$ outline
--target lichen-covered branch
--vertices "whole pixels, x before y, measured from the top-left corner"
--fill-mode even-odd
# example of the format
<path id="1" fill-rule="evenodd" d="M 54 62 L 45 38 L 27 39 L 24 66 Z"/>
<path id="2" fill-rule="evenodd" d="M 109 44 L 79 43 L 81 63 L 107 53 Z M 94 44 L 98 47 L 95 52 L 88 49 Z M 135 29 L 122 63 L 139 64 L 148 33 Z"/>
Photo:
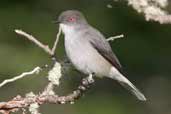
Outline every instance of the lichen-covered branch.
<path id="1" fill-rule="evenodd" d="M 170 14 L 165 10 L 168 5 L 168 2 L 170 1 L 166 0 L 127 0 L 129 5 L 130 5 L 139 13 L 143 13 L 145 17 L 146 20 L 149 21 L 155 21 L 160 23 L 161 24 L 171 24 L 171 14 Z"/>
<path id="2" fill-rule="evenodd" d="M 63 96 L 59 96 L 55 94 L 47 94 L 47 88 L 49 88 L 50 87 L 46 87 L 46 88 L 41 94 L 37 95 L 36 95 L 32 93 L 27 94 L 25 97 L 17 96 L 11 100 L 7 102 L 0 102 L 0 112 L 4 114 L 7 114 L 11 112 L 15 112 L 19 110 L 19 109 L 26 108 L 31 107 L 32 111 L 34 112 L 38 111 L 33 108 L 37 108 L 36 109 L 42 104 L 48 103 L 53 104 L 62 104 L 69 103 L 73 104 L 75 100 L 79 98 L 82 94 L 84 92 L 88 89 L 93 82 L 89 82 L 88 79 L 89 78 L 84 78 L 81 83 L 78 87 L 77 90 L 74 91 L 70 94 Z"/>

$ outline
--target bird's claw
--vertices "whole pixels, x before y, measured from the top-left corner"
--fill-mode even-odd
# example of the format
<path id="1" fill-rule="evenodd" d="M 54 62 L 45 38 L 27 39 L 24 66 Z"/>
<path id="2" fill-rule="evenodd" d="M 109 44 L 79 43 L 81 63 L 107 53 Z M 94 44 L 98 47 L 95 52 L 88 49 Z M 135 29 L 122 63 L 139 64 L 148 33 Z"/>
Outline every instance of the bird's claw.
<path id="1" fill-rule="evenodd" d="M 93 83 L 94 82 L 93 75 L 94 74 L 90 74 L 87 78 L 87 79 L 89 83 Z"/>

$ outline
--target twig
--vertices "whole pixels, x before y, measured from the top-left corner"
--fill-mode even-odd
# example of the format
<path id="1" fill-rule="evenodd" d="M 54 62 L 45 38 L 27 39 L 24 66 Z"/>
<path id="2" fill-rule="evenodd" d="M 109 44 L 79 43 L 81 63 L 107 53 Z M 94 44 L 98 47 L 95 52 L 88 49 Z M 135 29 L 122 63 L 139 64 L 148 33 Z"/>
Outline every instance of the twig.
<path id="1" fill-rule="evenodd" d="M 59 25 L 59 30 L 56 36 L 56 40 L 55 41 L 52 49 L 52 53 L 55 54 L 55 52 L 59 39 L 59 38 L 61 34 L 61 27 Z"/>
<path id="2" fill-rule="evenodd" d="M 165 10 L 168 5 L 168 2 L 170 1 L 166 0 L 127 0 L 129 5 L 130 5 L 139 13 L 143 13 L 145 17 L 146 21 L 155 21 L 160 23 L 161 24 L 171 24 L 171 14 L 170 14 Z"/>
<path id="3" fill-rule="evenodd" d="M 119 38 L 123 38 L 125 36 L 122 34 L 120 35 L 119 35 L 107 38 L 107 41 L 114 41 L 114 40 Z"/>
<path id="4" fill-rule="evenodd" d="M 25 36 L 25 38 L 26 38 L 31 41 L 35 44 L 41 48 L 50 55 L 54 55 L 53 54 L 50 48 L 48 48 L 50 47 L 42 43 L 34 37 L 31 35 L 21 30 L 17 29 L 15 29 L 15 32 L 20 35 Z"/>
<path id="5" fill-rule="evenodd" d="M 21 75 L 16 76 L 13 78 L 4 80 L 1 84 L 0 82 L 0 87 L 1 87 L 7 84 L 8 83 L 13 82 L 24 77 L 29 76 L 27 75 L 38 74 L 41 70 L 41 68 L 39 67 L 34 68 L 32 71 L 22 73 Z"/>
<path id="6" fill-rule="evenodd" d="M 61 29 L 59 26 L 59 30 L 57 34 L 56 39 L 52 48 L 51 50 L 49 47 L 49 46 L 42 43 L 34 37 L 31 35 L 21 30 L 17 29 L 15 29 L 15 32 L 20 35 L 25 36 L 25 38 L 26 38 L 31 41 L 35 44 L 41 48 L 51 56 L 54 56 L 56 49 L 59 39 L 59 38 L 61 34 Z"/>

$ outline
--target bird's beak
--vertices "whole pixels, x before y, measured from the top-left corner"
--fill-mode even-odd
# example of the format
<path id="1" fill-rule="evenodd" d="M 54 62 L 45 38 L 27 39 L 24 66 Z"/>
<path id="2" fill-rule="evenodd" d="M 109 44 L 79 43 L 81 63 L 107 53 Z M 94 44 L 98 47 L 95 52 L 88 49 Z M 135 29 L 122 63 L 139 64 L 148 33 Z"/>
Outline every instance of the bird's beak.
<path id="1" fill-rule="evenodd" d="M 52 23 L 56 24 L 60 24 L 60 22 L 58 21 L 52 21 Z"/>

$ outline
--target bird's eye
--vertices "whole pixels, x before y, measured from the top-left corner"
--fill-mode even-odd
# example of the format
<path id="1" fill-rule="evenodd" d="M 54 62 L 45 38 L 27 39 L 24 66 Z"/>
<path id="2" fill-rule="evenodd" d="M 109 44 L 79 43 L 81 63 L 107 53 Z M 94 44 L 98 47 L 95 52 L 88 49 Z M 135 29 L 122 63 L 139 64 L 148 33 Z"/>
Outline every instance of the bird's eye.
<path id="1" fill-rule="evenodd" d="M 68 20 L 70 22 L 75 22 L 76 20 L 76 18 L 74 17 L 69 17 Z"/>

